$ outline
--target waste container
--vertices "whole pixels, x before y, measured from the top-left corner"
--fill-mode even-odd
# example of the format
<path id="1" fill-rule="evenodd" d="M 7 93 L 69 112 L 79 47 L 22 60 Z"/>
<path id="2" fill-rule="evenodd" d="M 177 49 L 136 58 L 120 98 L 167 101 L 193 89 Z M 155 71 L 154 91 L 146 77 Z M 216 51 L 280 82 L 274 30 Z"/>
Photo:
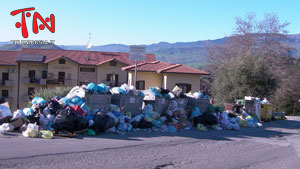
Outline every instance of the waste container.
<path id="1" fill-rule="evenodd" d="M 134 116 L 137 115 L 141 113 L 142 109 L 143 100 L 144 96 L 130 96 L 118 94 L 113 94 L 112 97 L 111 103 L 119 106 L 121 110 L 123 110 L 125 112 L 132 112 L 130 113 Z"/>
<path id="2" fill-rule="evenodd" d="M 163 97 L 155 97 L 155 100 L 145 100 L 145 99 L 144 97 L 144 101 L 146 105 L 148 104 L 151 104 L 153 106 L 153 110 L 159 113 L 160 114 L 165 112 L 168 106 L 169 101 L 167 101 L 169 100 Z"/>
<path id="3" fill-rule="evenodd" d="M 272 113 L 273 109 L 272 110 L 273 106 L 270 104 L 262 104 L 261 109 L 261 119 L 264 121 L 270 121 L 272 117 Z"/>
<path id="4" fill-rule="evenodd" d="M 87 94 L 86 97 L 85 96 L 87 102 L 86 102 L 88 106 L 89 106 L 94 109 L 98 109 L 102 111 L 107 112 L 109 110 L 109 106 L 111 103 L 112 95 L 108 94 Z"/>
<path id="5" fill-rule="evenodd" d="M 200 112 L 206 112 L 209 106 L 210 102 L 210 100 L 208 99 L 197 99 L 196 102 L 196 106 L 199 107 Z"/>
<path id="6" fill-rule="evenodd" d="M 188 98 L 175 98 L 175 100 L 177 103 L 178 108 L 188 109 L 187 108 L 188 102 Z"/>

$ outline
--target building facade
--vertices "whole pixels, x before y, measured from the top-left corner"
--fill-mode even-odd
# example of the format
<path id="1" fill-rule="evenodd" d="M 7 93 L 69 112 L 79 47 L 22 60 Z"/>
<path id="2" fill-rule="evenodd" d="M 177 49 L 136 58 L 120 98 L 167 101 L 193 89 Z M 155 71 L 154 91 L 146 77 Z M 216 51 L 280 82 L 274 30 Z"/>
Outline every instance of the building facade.
<path id="1" fill-rule="evenodd" d="M 13 111 L 18 108 L 24 108 L 31 99 L 31 94 L 36 90 L 43 88 L 53 88 L 57 86 L 73 86 L 85 84 L 92 82 L 99 84 L 100 83 L 104 83 L 111 86 L 118 86 L 124 83 L 127 83 L 127 73 L 121 70 L 122 67 L 134 64 L 134 61 L 129 60 L 128 53 L 110 52 L 79 51 L 67 50 L 30 49 L 25 49 L 25 48 L 20 51 L 0 51 L 0 77 L 2 80 L 0 86 L 2 102 L 8 101 Z M 151 61 L 155 61 L 155 56 L 152 54 L 147 54 L 146 60 Z"/>
<path id="2" fill-rule="evenodd" d="M 1 102 L 9 102 L 12 110 L 24 108 L 31 100 L 31 96 L 35 90 L 43 88 L 53 88 L 59 86 L 74 86 L 86 84 L 90 82 L 98 83 L 104 83 L 112 87 L 119 86 L 124 83 L 128 83 L 130 85 L 134 85 L 134 61 L 129 60 L 129 53 L 113 52 L 79 51 L 71 50 L 30 49 L 24 48 L 20 51 L 0 51 L 0 75 L 1 81 L 0 85 L 1 95 Z M 155 60 L 154 54 L 146 54 L 146 60 L 138 64 L 137 84 L 136 88 L 141 90 L 156 86 L 172 89 L 176 85 L 180 86 L 185 92 L 192 91 L 198 91 L 200 88 L 200 76 L 209 74 L 201 70 L 178 64 L 171 64 Z"/>

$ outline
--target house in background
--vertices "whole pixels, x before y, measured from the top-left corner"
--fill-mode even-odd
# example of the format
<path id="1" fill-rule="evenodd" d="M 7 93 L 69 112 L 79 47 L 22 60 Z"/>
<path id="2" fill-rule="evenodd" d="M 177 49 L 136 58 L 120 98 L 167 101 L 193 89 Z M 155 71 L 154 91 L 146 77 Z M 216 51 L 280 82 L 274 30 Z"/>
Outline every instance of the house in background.
<path id="1" fill-rule="evenodd" d="M 141 63 L 137 65 L 137 80 L 136 89 L 141 90 L 147 89 L 150 87 L 156 87 L 156 86 L 171 90 L 177 85 L 183 89 L 183 92 L 191 92 L 189 91 L 195 92 L 200 90 L 200 77 L 204 75 L 209 75 L 209 73 L 202 70 L 195 69 L 181 64 L 172 64 L 160 61 L 153 61 Z M 134 85 L 134 78 L 135 64 L 130 66 L 126 66 L 121 69 L 128 72 L 128 85 Z"/>
<path id="2" fill-rule="evenodd" d="M 73 50 L 63 50 L 41 49 L 24 48 L 20 51 L 0 51 L 0 78 L 2 79 L 0 87 L 1 95 L 4 96 L 5 101 L 9 101 L 11 107 L 14 111 L 17 107 L 22 108 L 31 100 L 31 96 L 35 90 L 43 88 L 52 88 L 58 86 L 75 86 L 90 83 L 88 82 L 101 83 L 112 86 L 118 86 L 124 83 L 127 83 L 127 73 L 121 70 L 122 67 L 134 64 L 134 61 L 129 60 L 129 56 L 128 53 L 114 52 L 79 51 Z M 152 54 L 146 54 L 146 61 L 156 61 L 155 56 Z"/>

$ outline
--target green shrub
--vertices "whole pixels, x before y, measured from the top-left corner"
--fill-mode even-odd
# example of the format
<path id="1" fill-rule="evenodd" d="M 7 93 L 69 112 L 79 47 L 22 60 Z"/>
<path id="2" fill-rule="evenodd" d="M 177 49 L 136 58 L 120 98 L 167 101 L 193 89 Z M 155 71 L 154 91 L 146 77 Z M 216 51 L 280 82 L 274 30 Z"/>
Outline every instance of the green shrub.
<path id="1" fill-rule="evenodd" d="M 67 95 L 68 93 L 72 88 L 70 87 L 57 87 L 48 89 L 42 89 L 36 90 L 32 97 L 32 98 L 37 97 L 41 97 L 48 101 L 55 96 L 59 96 L 63 97 Z"/>

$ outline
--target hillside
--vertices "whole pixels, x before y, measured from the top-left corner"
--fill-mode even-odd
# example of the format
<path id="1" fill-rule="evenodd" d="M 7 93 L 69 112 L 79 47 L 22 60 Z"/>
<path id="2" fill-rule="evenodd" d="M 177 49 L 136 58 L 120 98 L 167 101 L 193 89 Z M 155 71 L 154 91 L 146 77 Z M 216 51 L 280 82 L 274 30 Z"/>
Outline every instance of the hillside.
<path id="1" fill-rule="evenodd" d="M 160 60 L 168 62 L 186 64 L 197 68 L 201 66 L 205 63 L 206 47 L 210 44 L 222 44 L 229 38 L 225 37 L 220 39 L 212 40 L 207 40 L 192 42 L 180 42 L 174 43 L 162 42 L 150 45 L 146 45 L 147 52 L 155 54 L 158 60 Z M 0 50 L 19 50 L 22 48 L 37 48 L 54 49 L 77 50 L 86 50 L 85 45 L 57 45 L 59 46 L 53 45 L 32 45 L 28 46 L 7 44 L 6 42 L 0 42 Z M 123 52 L 129 52 L 129 46 L 122 44 L 108 44 L 110 45 L 94 46 L 90 49 L 93 51 L 102 51 Z M 300 57 L 300 34 L 294 35 L 288 35 L 288 45 L 296 49 L 291 54 L 295 57 Z M 2 43 L 5 44 L 1 46 Z"/>

